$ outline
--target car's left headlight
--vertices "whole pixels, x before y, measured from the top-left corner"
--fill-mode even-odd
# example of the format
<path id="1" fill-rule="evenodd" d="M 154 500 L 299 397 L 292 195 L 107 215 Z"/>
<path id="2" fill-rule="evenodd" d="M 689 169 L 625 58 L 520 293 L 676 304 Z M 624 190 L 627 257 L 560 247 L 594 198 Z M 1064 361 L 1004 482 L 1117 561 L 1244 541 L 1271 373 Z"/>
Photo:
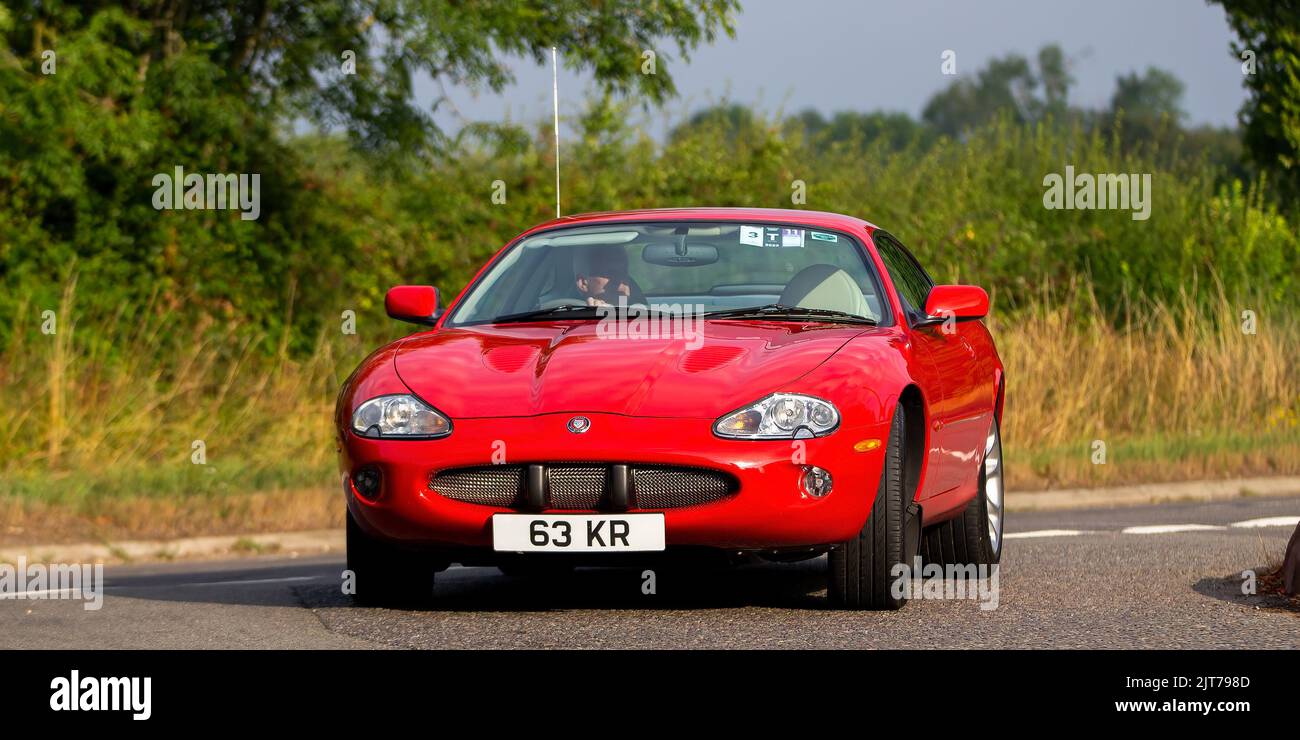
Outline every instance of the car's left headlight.
<path id="1" fill-rule="evenodd" d="M 776 393 L 721 417 L 714 425 L 715 434 L 722 437 L 740 439 L 793 439 L 824 436 L 834 431 L 839 426 L 840 416 L 834 405 L 826 401 L 807 395 L 787 393 Z"/>
<path id="2" fill-rule="evenodd" d="M 359 436 L 371 438 L 412 438 L 427 439 L 445 436 L 451 432 L 451 424 L 448 418 L 413 395 L 401 394 L 375 397 L 359 405 L 352 415 L 352 428 Z"/>

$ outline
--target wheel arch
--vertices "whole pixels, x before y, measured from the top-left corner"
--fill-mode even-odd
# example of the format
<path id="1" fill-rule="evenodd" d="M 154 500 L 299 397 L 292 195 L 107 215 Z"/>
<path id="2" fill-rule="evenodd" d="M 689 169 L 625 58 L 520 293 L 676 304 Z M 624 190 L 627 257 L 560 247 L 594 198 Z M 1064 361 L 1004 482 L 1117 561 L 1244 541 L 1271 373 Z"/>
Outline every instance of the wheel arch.
<path id="1" fill-rule="evenodd" d="M 994 416 L 1000 428 L 1002 424 L 1005 396 L 1005 373 L 999 368 L 995 375 L 996 393 L 995 397 Z"/>
<path id="2" fill-rule="evenodd" d="M 904 413 L 904 483 L 905 491 L 909 492 L 909 501 L 917 501 L 922 469 L 927 456 L 926 443 L 926 419 L 924 398 L 918 386 L 910 383 L 901 391 L 898 402 Z"/>

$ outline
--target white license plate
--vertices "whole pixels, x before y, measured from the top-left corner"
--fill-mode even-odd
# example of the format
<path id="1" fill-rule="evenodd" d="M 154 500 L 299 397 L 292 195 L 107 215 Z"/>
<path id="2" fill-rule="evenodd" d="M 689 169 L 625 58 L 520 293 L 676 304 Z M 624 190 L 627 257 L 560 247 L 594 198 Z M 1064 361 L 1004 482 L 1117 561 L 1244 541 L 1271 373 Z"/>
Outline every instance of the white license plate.
<path id="1" fill-rule="evenodd" d="M 492 516 L 494 550 L 513 552 L 606 552 L 659 551 L 665 550 L 665 526 L 663 513 L 654 514 L 602 515 L 569 514 L 563 515 L 498 514 Z"/>

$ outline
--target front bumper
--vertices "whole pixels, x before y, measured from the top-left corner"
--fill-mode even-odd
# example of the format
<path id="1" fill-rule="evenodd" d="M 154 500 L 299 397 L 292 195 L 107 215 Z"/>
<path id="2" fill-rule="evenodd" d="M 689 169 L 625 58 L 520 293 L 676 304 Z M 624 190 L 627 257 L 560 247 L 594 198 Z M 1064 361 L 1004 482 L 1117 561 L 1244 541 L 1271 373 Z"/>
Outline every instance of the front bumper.
<path id="1" fill-rule="evenodd" d="M 516 510 L 452 500 L 428 488 L 430 477 L 437 470 L 504 463 L 515 464 L 572 462 L 635 463 L 709 468 L 729 473 L 740 483 L 736 494 L 722 501 L 684 508 L 630 510 L 664 512 L 667 546 L 754 550 L 826 545 L 845 541 L 858 533 L 870 512 L 879 483 L 889 423 L 853 424 L 847 419 L 833 434 L 817 439 L 754 441 L 720 439 L 712 433 L 713 419 L 647 418 L 585 412 L 592 425 L 586 433 L 572 434 L 565 427 L 573 412 L 526 417 L 454 420 L 454 433 L 439 440 L 379 440 L 362 438 L 345 429 L 340 459 L 341 480 L 351 514 L 365 532 L 400 545 L 439 548 L 492 548 L 491 515 Z M 803 465 L 816 465 L 832 473 L 833 491 L 822 498 L 811 497 L 802 490 Z M 352 473 L 366 465 L 379 468 L 383 487 L 374 501 L 360 496 L 352 485 Z M 573 511 L 546 510 L 557 515 Z"/>

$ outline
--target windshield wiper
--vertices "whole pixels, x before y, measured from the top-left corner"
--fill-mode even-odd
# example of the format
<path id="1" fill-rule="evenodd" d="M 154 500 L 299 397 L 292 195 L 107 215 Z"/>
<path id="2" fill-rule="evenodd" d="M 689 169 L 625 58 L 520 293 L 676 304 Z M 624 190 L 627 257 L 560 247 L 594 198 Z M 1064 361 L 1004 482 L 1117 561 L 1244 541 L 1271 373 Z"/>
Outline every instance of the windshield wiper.
<path id="1" fill-rule="evenodd" d="M 879 322 L 872 319 L 845 312 L 835 310 L 790 306 L 779 304 L 768 304 L 763 306 L 739 308 L 706 313 L 705 318 L 761 318 L 820 319 L 834 322 L 863 324 L 874 326 Z"/>
<path id="2" fill-rule="evenodd" d="M 575 319 L 598 318 L 605 318 L 615 314 L 630 317 L 641 315 L 671 314 L 654 304 L 649 305 L 637 303 L 632 305 L 604 304 L 595 306 L 585 305 L 564 305 L 500 316 L 480 323 L 503 323 L 542 320 L 553 318 L 561 318 L 563 314 L 575 313 L 581 311 L 592 312 L 592 316 L 574 316 Z"/>
<path id="3" fill-rule="evenodd" d="M 560 305 L 553 307 L 533 310 L 495 317 L 486 323 L 503 323 L 542 320 L 573 312 L 585 311 L 594 313 L 600 307 L 585 305 Z"/>

